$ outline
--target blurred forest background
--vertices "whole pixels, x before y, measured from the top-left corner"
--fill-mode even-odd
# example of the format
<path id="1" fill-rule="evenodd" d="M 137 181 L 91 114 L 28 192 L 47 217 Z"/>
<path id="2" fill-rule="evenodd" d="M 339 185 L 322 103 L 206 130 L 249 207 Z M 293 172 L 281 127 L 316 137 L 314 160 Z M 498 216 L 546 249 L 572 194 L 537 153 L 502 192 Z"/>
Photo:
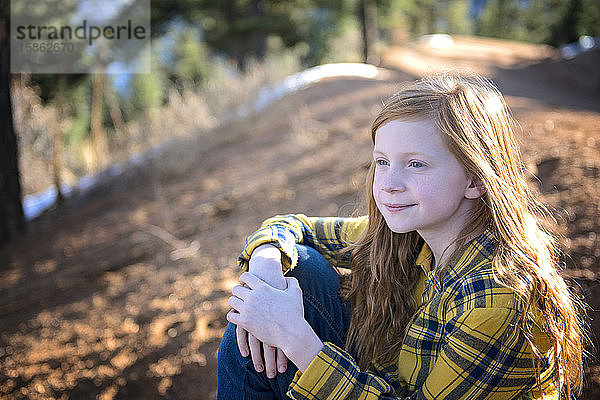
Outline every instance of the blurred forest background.
<path id="1" fill-rule="evenodd" d="M 413 79 L 436 64 L 439 68 L 464 67 L 493 75 L 530 136 L 524 145 L 527 167 L 539 177 L 533 180 L 564 229 L 567 273 L 583 296 L 600 300 L 599 174 L 600 140 L 599 0 L 281 0 L 151 0 L 152 66 L 151 74 L 9 74 L 8 47 L 9 0 L 0 0 L 0 327 L 0 398 L 145 398 L 213 398 L 216 385 L 216 350 L 225 324 L 226 298 L 238 274 L 234 261 L 245 237 L 267 216 L 285 212 L 304 212 L 316 215 L 348 215 L 362 188 L 368 152 L 367 128 L 376 109 L 400 80 Z M 375 81 L 355 79 L 329 80 L 271 105 L 267 110 L 257 109 L 256 99 L 290 75 L 319 64 L 366 61 L 388 71 Z M 22 198 L 52 189 L 54 206 L 36 219 L 23 213 Z M 583 399 L 600 396 L 600 364 L 590 357 Z M 454 50 L 438 57 L 435 43 L 433 34 L 447 34 L 454 39 Z M 92 176 L 107 177 L 84 195 L 72 191 Z M 600 325 L 592 321 L 592 332 L 600 332 Z"/>
<path id="2" fill-rule="evenodd" d="M 96 173 L 109 165 L 123 161 L 176 137 L 199 136 L 249 106 L 258 89 L 281 81 L 284 77 L 308 67 L 330 62 L 367 62 L 378 64 L 381 52 L 391 44 L 402 44 L 422 35 L 436 33 L 477 35 L 550 45 L 556 47 L 576 42 L 583 36 L 600 36 L 600 3 L 596 0 L 455 0 L 444 2 L 429 0 L 311 0 L 289 1 L 250 0 L 230 1 L 192 0 L 163 1 L 153 0 L 151 4 L 152 44 L 152 73 L 126 75 L 13 75 L 10 88 L 14 111 L 14 126 L 19 141 L 21 181 L 24 196 L 41 191 L 53 185 L 60 190 L 62 184 L 74 184 L 83 176 Z"/>

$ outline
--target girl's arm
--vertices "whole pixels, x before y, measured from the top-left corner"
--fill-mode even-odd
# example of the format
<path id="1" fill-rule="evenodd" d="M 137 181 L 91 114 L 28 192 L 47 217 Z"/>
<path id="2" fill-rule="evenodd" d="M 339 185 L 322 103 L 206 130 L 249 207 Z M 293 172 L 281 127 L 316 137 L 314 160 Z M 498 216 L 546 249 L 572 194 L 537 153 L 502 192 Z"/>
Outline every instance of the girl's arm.
<path id="1" fill-rule="evenodd" d="M 323 348 L 304 373 L 297 373 L 289 388 L 288 396 L 294 399 L 387 399 L 451 399 L 462 400 L 484 398 L 498 400 L 530 395 L 541 398 L 540 387 L 535 387 L 536 375 L 529 346 L 520 332 L 513 334 L 516 312 L 506 308 L 477 308 L 468 310 L 445 325 L 449 331 L 439 349 L 435 363 L 431 369 L 428 364 L 415 362 L 399 366 L 410 369 L 408 377 L 424 374 L 426 378 L 423 386 L 415 388 L 400 386 L 391 379 L 395 372 L 395 366 L 389 370 L 389 378 L 384 370 L 376 374 L 359 370 L 350 354 L 330 343 L 325 343 Z M 426 352 L 424 348 L 409 348 L 411 343 L 418 343 L 418 336 L 426 343 L 427 327 L 413 325 L 404 344 L 408 352 Z M 551 368 L 544 371 L 545 365 L 542 361 L 541 384 L 548 398 L 558 398 L 552 379 Z"/>
<path id="2" fill-rule="evenodd" d="M 238 258 L 238 263 L 242 269 L 248 271 L 248 263 L 254 250 L 265 243 L 270 243 L 281 250 L 282 256 L 283 273 L 295 267 L 297 262 L 297 251 L 295 247 L 296 243 L 307 245 L 314 248 L 322 254 L 329 262 L 341 267 L 349 267 L 347 261 L 338 262 L 337 252 L 344 247 L 356 240 L 366 227 L 367 223 L 367 217 L 346 218 L 336 217 L 308 217 L 302 214 L 291 214 L 287 215 L 279 215 L 265 220 L 259 229 L 247 238 L 245 247 Z"/>
<path id="3" fill-rule="evenodd" d="M 316 249 L 327 258 L 330 263 L 334 261 L 337 251 L 356 239 L 366 226 L 367 218 L 311 218 L 300 214 L 277 216 L 266 220 L 258 231 L 250 236 L 238 260 L 239 265 L 273 287 L 279 289 L 286 288 L 283 273 L 296 266 L 297 256 L 296 243 L 304 243 Z M 242 327 L 238 324 L 236 331 L 238 346 L 243 356 L 251 355 L 256 371 L 262 371 L 264 365 L 269 377 L 273 377 L 277 371 L 284 372 L 287 366 L 287 360 L 281 348 L 275 349 L 267 344 L 263 343 L 264 361 L 260 350 L 260 344 Z M 299 355 L 303 357 L 308 353 L 303 351 Z M 341 262 L 336 264 L 342 267 Z M 318 342 L 313 339 L 313 344 Z"/>

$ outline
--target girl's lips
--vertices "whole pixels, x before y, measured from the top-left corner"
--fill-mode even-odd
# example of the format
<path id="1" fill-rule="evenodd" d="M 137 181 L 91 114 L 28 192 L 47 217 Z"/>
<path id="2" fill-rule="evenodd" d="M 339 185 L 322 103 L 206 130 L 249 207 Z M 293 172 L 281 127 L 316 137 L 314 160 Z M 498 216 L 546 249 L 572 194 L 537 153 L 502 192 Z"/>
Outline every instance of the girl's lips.
<path id="1" fill-rule="evenodd" d="M 396 212 L 404 210 L 415 205 L 415 204 L 404 205 L 400 204 L 388 204 L 384 203 L 384 206 L 391 212 Z"/>

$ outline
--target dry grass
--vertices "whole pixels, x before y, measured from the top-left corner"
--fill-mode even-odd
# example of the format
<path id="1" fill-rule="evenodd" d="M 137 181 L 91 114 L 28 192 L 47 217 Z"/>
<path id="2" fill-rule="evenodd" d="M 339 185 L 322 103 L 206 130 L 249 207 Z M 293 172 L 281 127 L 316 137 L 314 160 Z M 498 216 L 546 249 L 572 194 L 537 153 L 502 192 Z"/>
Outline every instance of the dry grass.
<path id="1" fill-rule="evenodd" d="M 108 139 L 107 154 L 101 155 L 102 160 L 96 160 L 90 138 L 85 138 L 82 142 L 64 148 L 64 163 L 61 173 L 64 182 L 73 185 L 84 174 L 96 173 L 104 166 L 126 161 L 149 150 L 170 142 L 178 142 L 185 160 L 197 157 L 197 152 L 219 139 L 210 137 L 215 128 L 238 118 L 252 108 L 253 99 L 261 88 L 277 84 L 287 76 L 299 70 L 299 57 L 292 51 L 270 56 L 262 63 L 251 63 L 246 73 L 240 73 L 223 63 L 215 63 L 215 78 L 202 85 L 185 84 L 182 90 L 176 90 L 173 84 L 168 87 L 165 104 L 160 108 L 141 113 L 137 118 L 126 123 L 117 130 L 110 128 L 105 133 Z M 21 181 L 25 195 L 41 191 L 53 184 L 52 164 L 54 144 L 53 134 L 59 130 L 65 132 L 76 116 L 59 116 L 55 104 L 42 104 L 39 88 L 32 87 L 26 76 L 13 80 L 12 93 L 15 127 L 19 138 Z M 176 172 L 181 169 L 181 163 L 173 166 Z M 125 109 L 129 106 L 123 103 L 121 109 Z M 192 141 L 194 146 L 190 149 Z"/>

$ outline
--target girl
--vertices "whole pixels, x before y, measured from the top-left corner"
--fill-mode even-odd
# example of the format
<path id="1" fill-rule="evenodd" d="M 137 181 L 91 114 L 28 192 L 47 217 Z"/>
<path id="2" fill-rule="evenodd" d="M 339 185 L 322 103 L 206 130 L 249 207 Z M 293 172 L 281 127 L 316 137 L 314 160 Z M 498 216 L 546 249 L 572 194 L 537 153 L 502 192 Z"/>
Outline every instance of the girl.
<path id="1" fill-rule="evenodd" d="M 480 77 L 440 74 L 407 85 L 387 101 L 372 125 L 373 159 L 367 178 L 368 216 L 357 218 L 309 218 L 303 215 L 278 216 L 265 221 L 260 230 L 250 236 L 238 262 L 246 270 L 229 299 L 228 325 L 219 352 L 218 398 L 366 399 L 387 398 L 434 399 L 470 399 L 557 398 L 580 392 L 582 384 L 582 330 L 575 301 L 557 270 L 558 252 L 556 241 L 545 228 L 544 209 L 528 189 L 514 132 L 514 122 L 501 94 L 490 82 Z M 351 284 L 337 296 L 339 277 L 329 265 L 351 268 Z M 284 374 L 274 374 L 275 361 L 283 372 L 286 356 L 292 363 Z M 264 354 L 265 374 L 259 345 L 262 341 Z"/>

